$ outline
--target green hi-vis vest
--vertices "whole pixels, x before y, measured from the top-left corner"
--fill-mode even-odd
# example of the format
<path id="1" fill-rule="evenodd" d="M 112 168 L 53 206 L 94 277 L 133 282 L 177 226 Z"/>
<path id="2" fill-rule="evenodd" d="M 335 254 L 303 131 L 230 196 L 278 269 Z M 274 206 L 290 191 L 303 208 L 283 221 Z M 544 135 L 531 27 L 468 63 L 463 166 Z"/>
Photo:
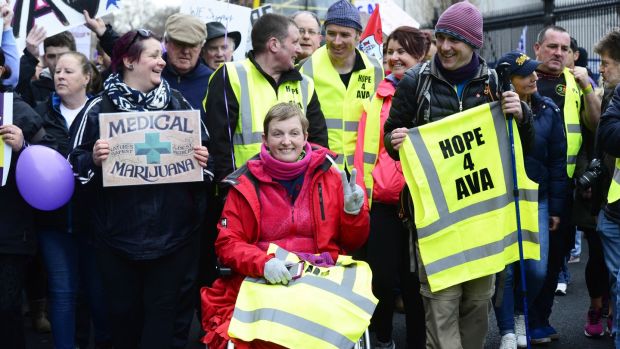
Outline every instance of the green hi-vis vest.
<path id="1" fill-rule="evenodd" d="M 615 167 L 610 187 L 608 192 L 607 199 L 608 203 L 612 203 L 618 201 L 620 198 L 620 159 L 617 158 L 615 162 Z"/>
<path id="2" fill-rule="evenodd" d="M 370 209 L 372 203 L 372 196 L 374 184 L 374 179 L 371 172 L 374 170 L 378 157 L 380 145 L 381 115 L 384 99 L 375 95 L 372 99 L 366 111 L 367 116 L 366 121 L 366 126 L 364 129 L 363 160 L 364 182 L 366 188 L 369 206 Z"/>
<path id="3" fill-rule="evenodd" d="M 435 122 L 411 129 L 399 152 L 404 175 L 412 196 L 421 259 L 426 271 L 431 290 L 435 292 L 457 284 L 499 272 L 508 264 L 519 259 L 517 227 L 513 189 L 513 178 L 511 160 L 511 147 L 507 130 L 507 122 L 502 112 L 500 102 L 492 102 L 450 116 Z M 520 139 L 515 125 L 514 141 L 520 201 L 519 200 L 524 258 L 540 259 L 538 231 L 538 185 L 527 177 L 524 166 Z"/>
<path id="4" fill-rule="evenodd" d="M 377 87 L 383 78 L 383 69 L 381 63 L 365 54 L 360 52 L 366 68 L 361 70 L 352 72 L 348 86 L 344 85 L 338 73 L 330 61 L 326 46 L 322 46 L 302 65 L 301 72 L 311 77 L 314 81 L 316 90 L 326 122 L 328 133 L 329 149 L 338 154 L 336 161 L 340 169 L 346 167 L 352 169 L 354 165 L 354 156 L 357 138 L 358 125 L 365 105 L 375 93 Z"/>
<path id="5" fill-rule="evenodd" d="M 267 80 L 248 58 L 240 62 L 225 63 L 231 85 L 239 105 L 239 118 L 233 136 L 233 148 L 236 168 L 242 167 L 251 157 L 260 152 L 260 146 L 262 142 L 263 122 L 268 110 L 274 105 L 280 102 L 288 102 L 297 104 L 306 113 L 308 104 L 314 91 L 314 82 L 304 74 L 301 81 L 288 81 L 279 85 L 277 93 Z"/>
<path id="6" fill-rule="evenodd" d="M 565 98 L 563 110 L 563 114 L 567 143 L 567 173 L 569 178 L 572 178 L 575 170 L 577 155 L 581 147 L 582 141 L 582 137 L 580 123 L 581 97 L 581 91 L 577 85 L 573 74 L 565 67 L 564 74 L 566 85 Z"/>
<path id="7" fill-rule="evenodd" d="M 302 277 L 291 281 L 286 285 L 269 285 L 264 279 L 246 277 L 241 286 L 228 332 L 229 337 L 249 341 L 259 339 L 275 343 L 288 348 L 305 349 L 328 348 L 352 348 L 368 326 L 378 300 L 371 293 L 371 283 L 372 275 L 369 267 L 366 263 L 341 255 L 334 267 L 317 267 L 305 262 Z M 271 244 L 267 253 L 274 253 L 277 258 L 294 263 L 300 262 L 297 256 Z"/>

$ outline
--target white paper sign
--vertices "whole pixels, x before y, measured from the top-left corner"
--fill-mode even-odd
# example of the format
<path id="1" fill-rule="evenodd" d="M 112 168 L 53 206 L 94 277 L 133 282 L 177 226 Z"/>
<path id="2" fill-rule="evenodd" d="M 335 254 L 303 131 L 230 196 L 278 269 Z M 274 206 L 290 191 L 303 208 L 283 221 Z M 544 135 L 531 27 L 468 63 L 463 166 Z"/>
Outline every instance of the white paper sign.
<path id="1" fill-rule="evenodd" d="M 251 45 L 250 32 L 251 34 L 251 25 L 250 18 L 252 10 L 248 7 L 236 5 L 221 1 L 211 0 L 188 0 L 183 2 L 180 11 L 182 13 L 190 14 L 202 20 L 205 24 L 209 22 L 217 21 L 223 24 L 229 32 L 236 31 L 241 32 L 241 42 L 239 46 L 235 51 L 233 56 L 233 60 L 237 61 L 245 59 L 245 53 L 250 49 Z"/>
<path id="2" fill-rule="evenodd" d="M 392 0 L 355 0 L 354 3 L 360 12 L 372 13 L 376 4 L 380 4 L 379 8 L 382 25 L 382 30 L 385 35 L 389 35 L 392 31 L 400 26 L 410 26 L 415 28 L 419 28 L 420 24 L 402 9 Z"/>
<path id="3" fill-rule="evenodd" d="M 13 93 L 0 93 L 0 125 L 8 125 L 13 124 Z M 1 186 L 5 185 L 7 180 L 10 169 L 12 150 L 11 146 L 7 144 L 0 138 L 0 145 L 2 145 L 0 152 L 0 170 Z"/>
<path id="4" fill-rule="evenodd" d="M 101 17 L 121 7 L 122 2 L 128 0 L 16 0 L 14 3 L 14 11 L 13 30 L 20 50 L 25 47 L 25 41 L 28 31 L 35 25 L 44 27 L 48 37 L 73 28 L 85 23 L 84 19 L 83 10 L 87 10 L 92 18 Z"/>

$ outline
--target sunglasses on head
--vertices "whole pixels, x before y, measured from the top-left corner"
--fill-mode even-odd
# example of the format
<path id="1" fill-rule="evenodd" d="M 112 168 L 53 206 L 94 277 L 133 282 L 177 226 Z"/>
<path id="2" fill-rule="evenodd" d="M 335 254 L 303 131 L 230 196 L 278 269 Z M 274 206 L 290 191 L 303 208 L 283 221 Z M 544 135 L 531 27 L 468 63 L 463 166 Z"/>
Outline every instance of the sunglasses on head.
<path id="1" fill-rule="evenodd" d="M 136 30 L 136 33 L 133 38 L 129 45 L 127 46 L 128 48 L 132 46 L 136 41 L 138 37 L 141 37 L 145 39 L 150 37 L 153 36 L 153 32 L 147 29 L 140 28 Z"/>

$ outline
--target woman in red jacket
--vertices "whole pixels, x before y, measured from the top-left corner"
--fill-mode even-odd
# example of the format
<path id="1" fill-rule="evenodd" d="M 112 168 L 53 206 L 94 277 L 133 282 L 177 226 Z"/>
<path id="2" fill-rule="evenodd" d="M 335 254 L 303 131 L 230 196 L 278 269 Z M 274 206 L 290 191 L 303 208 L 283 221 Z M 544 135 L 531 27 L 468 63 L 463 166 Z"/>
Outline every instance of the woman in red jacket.
<path id="1" fill-rule="evenodd" d="M 383 142 L 383 126 L 388 116 L 397 84 L 408 69 L 423 61 L 430 46 L 430 35 L 412 27 L 402 26 L 392 31 L 387 40 L 387 63 L 391 72 L 379 85 L 373 99 L 360 120 L 355 157 L 355 168 L 363 169 L 361 178 L 366 187 L 371 205 L 371 219 L 370 232 L 366 252 L 366 259 L 373 272 L 373 293 L 380 300 L 371 321 L 377 337 L 376 348 L 395 348 L 392 339 L 392 317 L 394 309 L 394 289 L 400 285 L 405 306 L 408 348 L 425 348 L 425 330 L 422 301 L 419 295 L 419 285 L 417 279 L 409 271 L 409 233 L 405 228 L 399 217 L 399 195 L 404 186 L 405 182 L 400 163 L 390 158 L 385 149 Z"/>
<path id="2" fill-rule="evenodd" d="M 270 242 L 296 254 L 316 254 L 327 252 L 335 262 L 338 256 L 360 247 L 367 239 L 369 227 L 368 207 L 362 188 L 355 183 L 356 170 L 352 170 L 351 182 L 332 165 L 334 154 L 325 148 L 307 143 L 308 121 L 297 105 L 281 102 L 270 109 L 264 121 L 263 145 L 260 154 L 225 179 L 231 186 L 218 227 L 219 234 L 215 244 L 216 252 L 221 262 L 232 269 L 234 276 L 218 279 L 211 288 L 202 288 L 203 326 L 207 333 L 203 340 L 212 349 L 224 348 L 229 338 L 227 332 L 241 283 L 246 276 L 263 277 L 270 283 L 288 284 L 292 277 L 284 263 L 267 252 Z M 235 340 L 236 348 L 281 348 L 275 344 L 256 340 L 250 343 Z"/>

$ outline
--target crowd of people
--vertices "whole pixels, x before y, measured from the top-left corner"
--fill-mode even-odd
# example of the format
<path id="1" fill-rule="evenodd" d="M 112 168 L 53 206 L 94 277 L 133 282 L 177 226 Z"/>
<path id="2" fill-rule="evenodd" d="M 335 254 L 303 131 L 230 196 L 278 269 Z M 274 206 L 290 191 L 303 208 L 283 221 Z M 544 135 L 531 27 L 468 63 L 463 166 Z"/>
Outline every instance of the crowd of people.
<path id="1" fill-rule="evenodd" d="M 0 213 L 0 341 L 5 348 L 25 348 L 22 298 L 27 301 L 34 330 L 52 333 L 55 349 L 87 348 L 92 324 L 95 348 L 186 348 L 192 319 L 197 315 L 204 333 L 200 340 L 212 349 L 223 349 L 231 340 L 237 348 L 289 348 L 287 338 L 301 335 L 346 344 L 344 329 L 330 322 L 329 314 L 319 314 L 288 333 L 286 327 L 300 315 L 287 312 L 285 299 L 278 308 L 245 316 L 235 304 L 246 282 L 288 287 L 300 277 L 274 247 L 291 253 L 323 276 L 350 256 L 369 265 L 373 277 L 367 286 L 376 297 L 354 298 L 372 304 L 369 316 L 374 348 L 394 348 L 392 321 L 398 299 L 403 300 L 408 348 L 483 349 L 488 332 L 490 310 L 494 310 L 501 339 L 500 349 L 515 349 L 562 338 L 550 322 L 555 296 L 566 294 L 570 276 L 566 271 L 576 239 L 583 233 L 590 245 L 585 277 L 590 299 L 589 309 L 584 309 L 584 336 L 592 337 L 613 336 L 619 349 L 620 194 L 620 28 L 610 29 L 593 48 L 582 48 L 566 29 L 552 24 L 538 32 L 533 59 L 518 51 L 505 52 L 493 67 L 479 54 L 484 42 L 482 13 L 468 1 L 455 3 L 441 14 L 433 31 L 404 26 L 394 29 L 383 42 L 384 63 L 358 49 L 363 26 L 358 8 L 346 0 L 332 3 L 323 19 L 305 10 L 288 17 L 270 12 L 256 20 L 251 31 L 252 48 L 243 60 L 233 61 L 233 53 L 246 38 L 218 22 L 205 23 L 190 14 L 175 13 L 166 20 L 164 36 L 142 28 L 119 34 L 112 26 L 84 11 L 84 23 L 98 38 L 96 61 L 76 51 L 75 40 L 68 31 L 48 37 L 45 28 L 35 25 L 27 35 L 24 52 L 18 52 L 11 26 L 13 12 L 8 4 L 0 5 L 3 27 L 0 55 L 0 92 L 14 92 L 12 125 L 0 125 L 0 137 L 13 152 L 8 180 L 0 190 L 0 197 L 8 203 Z M 438 270 L 436 264 L 424 260 L 420 241 L 438 231 L 417 227 L 415 213 L 434 203 L 414 201 L 402 164 L 413 129 L 490 103 L 514 122 L 524 162 L 516 165 L 537 185 L 537 216 L 521 218 L 539 228 L 532 239 L 540 258 L 511 263 L 500 272 L 481 275 L 458 268 L 461 282 L 437 289 L 430 280 Z M 111 154 L 109 141 L 100 134 L 100 113 L 199 110 L 201 142 L 191 149 L 205 179 L 198 182 L 104 187 L 102 166 Z M 75 174 L 76 190 L 68 203 L 52 212 L 31 208 L 18 192 L 15 171 L 18 155 L 31 145 L 48 146 L 67 158 Z M 285 331 L 272 339 L 262 332 L 248 337 L 230 336 L 229 327 L 241 318 L 249 323 L 268 322 Z M 487 244 L 467 248 L 454 239 L 458 265 L 485 263 Z M 458 217 L 482 216 L 492 210 L 504 210 L 477 200 Z M 601 57 L 599 81 L 587 68 L 587 49 L 591 49 Z M 311 285 L 337 299 L 345 296 L 320 282 Z M 427 198 L 447 206 L 453 198 L 444 195 L 439 184 L 439 194 Z M 461 224 L 439 215 L 438 226 Z M 515 90 L 505 89 L 501 81 L 509 81 Z M 497 234 L 469 230 L 460 234 Z"/>

